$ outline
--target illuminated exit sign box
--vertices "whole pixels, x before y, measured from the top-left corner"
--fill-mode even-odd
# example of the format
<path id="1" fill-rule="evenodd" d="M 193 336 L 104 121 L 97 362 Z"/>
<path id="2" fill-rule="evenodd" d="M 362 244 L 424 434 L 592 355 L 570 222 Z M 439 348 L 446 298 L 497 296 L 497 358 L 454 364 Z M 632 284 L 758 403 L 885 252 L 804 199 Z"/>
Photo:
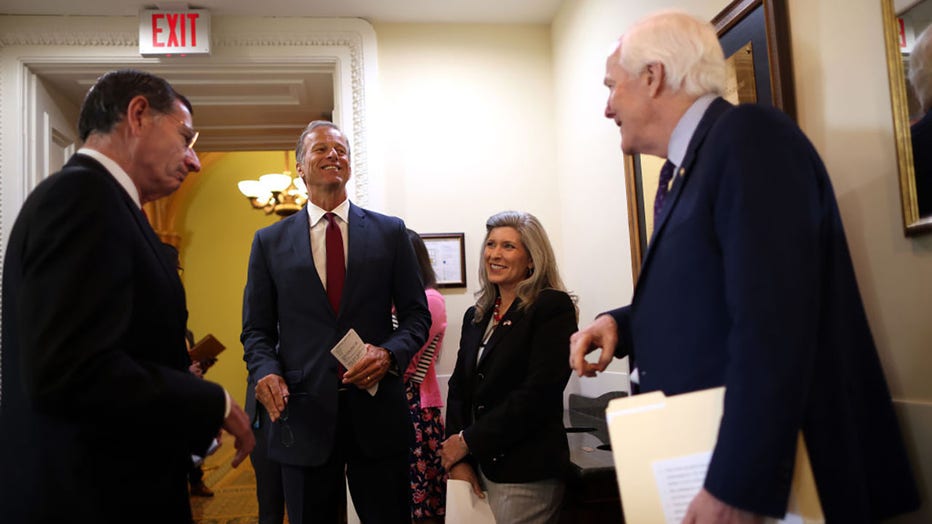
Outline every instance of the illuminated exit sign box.
<path id="1" fill-rule="evenodd" d="M 203 9 L 187 9 L 185 10 L 140 10 L 139 43 L 140 53 L 146 57 L 163 56 L 196 55 L 210 55 L 210 15 L 208 11 Z"/>

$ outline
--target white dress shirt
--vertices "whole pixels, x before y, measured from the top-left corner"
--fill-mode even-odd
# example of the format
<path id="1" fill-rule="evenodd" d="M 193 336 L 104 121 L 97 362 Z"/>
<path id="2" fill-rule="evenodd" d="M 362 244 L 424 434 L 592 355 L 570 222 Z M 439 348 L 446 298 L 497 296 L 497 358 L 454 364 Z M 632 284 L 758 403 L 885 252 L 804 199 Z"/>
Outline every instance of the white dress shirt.
<path id="1" fill-rule="evenodd" d="M 327 277 L 326 262 L 326 231 L 328 223 L 324 216 L 328 212 L 334 213 L 338 218 L 337 222 L 343 239 L 344 259 L 344 265 L 348 258 L 348 222 L 350 206 L 348 198 L 331 211 L 327 211 L 308 201 L 307 210 L 310 228 L 310 242 L 313 260 L 321 282 L 326 290 Z"/>

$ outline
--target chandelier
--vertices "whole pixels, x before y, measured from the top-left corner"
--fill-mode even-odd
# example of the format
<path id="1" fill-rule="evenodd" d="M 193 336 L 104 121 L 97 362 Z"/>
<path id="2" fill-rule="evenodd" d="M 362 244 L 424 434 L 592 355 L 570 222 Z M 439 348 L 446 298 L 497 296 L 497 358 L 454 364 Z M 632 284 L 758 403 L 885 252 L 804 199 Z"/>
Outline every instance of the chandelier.
<path id="1" fill-rule="evenodd" d="M 299 177 L 292 177 L 292 173 L 288 169 L 289 152 L 285 150 L 285 170 L 281 173 L 273 173 L 261 175 L 257 180 L 240 180 L 237 185 L 240 192 L 247 198 L 254 209 L 261 209 L 267 214 L 274 213 L 279 216 L 284 217 L 291 215 L 300 210 L 307 201 L 307 190 L 303 180 Z"/>

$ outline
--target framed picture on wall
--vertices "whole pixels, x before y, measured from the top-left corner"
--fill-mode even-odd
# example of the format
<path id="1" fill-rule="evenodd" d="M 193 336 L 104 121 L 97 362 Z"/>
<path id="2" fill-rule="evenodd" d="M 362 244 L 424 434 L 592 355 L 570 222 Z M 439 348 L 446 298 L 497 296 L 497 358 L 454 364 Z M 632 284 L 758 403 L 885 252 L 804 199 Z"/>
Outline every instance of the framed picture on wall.
<path id="1" fill-rule="evenodd" d="M 437 280 L 437 284 L 439 288 L 466 287 L 465 250 L 465 233 L 425 233 L 420 235 L 427 249 Z"/>
<path id="2" fill-rule="evenodd" d="M 787 4 L 786 0 L 734 0 L 710 21 L 716 30 L 726 58 L 727 72 L 725 98 L 733 103 L 756 103 L 776 107 L 795 119 L 795 103 L 791 64 Z M 654 196 L 657 190 L 660 169 L 665 160 L 651 155 L 625 155 L 625 173 L 633 279 L 637 281 L 641 264 L 653 232 L 653 211 Z"/>

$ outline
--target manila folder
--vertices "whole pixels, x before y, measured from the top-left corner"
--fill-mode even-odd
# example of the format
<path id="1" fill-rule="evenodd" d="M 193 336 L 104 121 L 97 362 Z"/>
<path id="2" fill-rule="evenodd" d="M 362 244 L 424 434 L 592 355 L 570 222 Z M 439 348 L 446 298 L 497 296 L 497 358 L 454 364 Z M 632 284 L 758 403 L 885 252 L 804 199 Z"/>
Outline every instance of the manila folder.
<path id="1" fill-rule="evenodd" d="M 680 523 L 690 502 L 702 487 L 716 440 L 723 409 L 724 387 L 667 397 L 659 391 L 611 400 L 606 412 L 612 450 L 625 521 L 648 524 Z M 800 432 L 789 502 L 785 519 L 778 521 L 769 518 L 766 522 L 782 522 L 790 524 L 820 524 L 824 521 L 806 448 Z"/>

